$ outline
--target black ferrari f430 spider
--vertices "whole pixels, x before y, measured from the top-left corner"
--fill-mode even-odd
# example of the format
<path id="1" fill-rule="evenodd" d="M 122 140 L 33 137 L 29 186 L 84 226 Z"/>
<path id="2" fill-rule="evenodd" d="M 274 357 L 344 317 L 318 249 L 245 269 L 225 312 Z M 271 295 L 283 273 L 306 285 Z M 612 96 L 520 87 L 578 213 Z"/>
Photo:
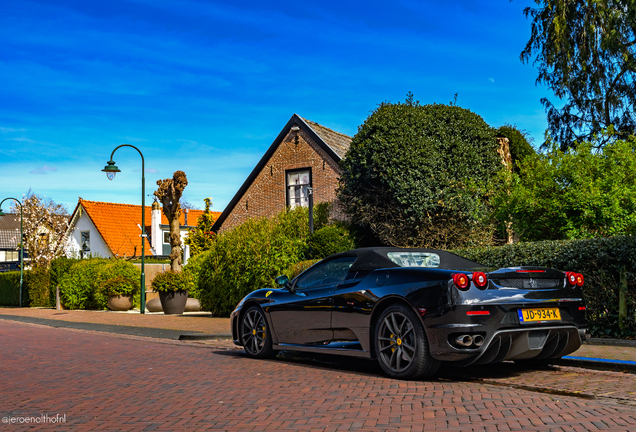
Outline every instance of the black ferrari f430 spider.
<path id="1" fill-rule="evenodd" d="M 434 375 L 442 361 L 461 366 L 499 362 L 506 360 L 541 365 L 576 351 L 586 336 L 585 306 L 582 294 L 584 279 L 581 274 L 540 267 L 513 267 L 493 270 L 449 252 L 429 249 L 381 248 L 363 248 L 335 254 L 317 263 L 290 281 L 286 276 L 277 277 L 278 288 L 258 289 L 245 297 L 230 316 L 234 343 L 243 347 L 249 356 L 257 358 L 271 357 L 280 350 L 328 353 L 376 359 L 387 375 L 402 379 L 421 378 Z"/>

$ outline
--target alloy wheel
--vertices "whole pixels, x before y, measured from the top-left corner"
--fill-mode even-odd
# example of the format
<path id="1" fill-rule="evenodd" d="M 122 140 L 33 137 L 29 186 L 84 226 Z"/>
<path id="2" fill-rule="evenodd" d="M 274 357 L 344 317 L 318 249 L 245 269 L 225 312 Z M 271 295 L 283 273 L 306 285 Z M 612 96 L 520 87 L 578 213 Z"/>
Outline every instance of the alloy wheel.
<path id="1" fill-rule="evenodd" d="M 259 308 L 252 308 L 245 313 L 242 322 L 242 331 L 241 331 L 244 348 L 249 355 L 253 356 L 257 356 L 262 353 L 264 349 L 266 349 L 268 341 L 267 338 L 267 326 L 265 318 Z"/>
<path id="2" fill-rule="evenodd" d="M 404 372 L 413 362 L 416 356 L 417 342 L 413 324 L 408 317 L 399 312 L 395 311 L 385 315 L 380 324 L 378 335 L 378 355 L 386 367 L 391 371 L 395 373 Z"/>

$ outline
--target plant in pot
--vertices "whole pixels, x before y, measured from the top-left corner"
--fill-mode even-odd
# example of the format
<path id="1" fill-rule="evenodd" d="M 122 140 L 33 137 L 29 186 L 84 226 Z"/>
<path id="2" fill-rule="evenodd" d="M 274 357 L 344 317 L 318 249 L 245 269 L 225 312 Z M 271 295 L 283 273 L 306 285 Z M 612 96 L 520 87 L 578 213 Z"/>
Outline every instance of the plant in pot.
<path id="1" fill-rule="evenodd" d="M 102 282 L 99 287 L 100 293 L 108 298 L 108 308 L 114 311 L 126 311 L 132 309 L 133 305 L 133 297 L 139 288 L 137 281 L 131 279 L 123 276 L 118 276 L 113 278 L 107 279 Z"/>
<path id="2" fill-rule="evenodd" d="M 188 296 L 188 292 L 193 283 L 191 275 L 187 273 L 181 272 L 168 271 L 159 274 L 155 277 L 152 283 L 152 289 L 158 293 L 164 314 L 183 314 Z"/>

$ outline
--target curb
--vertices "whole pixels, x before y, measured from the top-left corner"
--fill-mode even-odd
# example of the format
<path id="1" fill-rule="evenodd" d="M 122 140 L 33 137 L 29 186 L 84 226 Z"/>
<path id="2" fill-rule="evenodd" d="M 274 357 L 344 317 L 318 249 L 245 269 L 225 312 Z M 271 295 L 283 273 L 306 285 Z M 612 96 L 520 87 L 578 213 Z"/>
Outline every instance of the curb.
<path id="1" fill-rule="evenodd" d="M 191 341 L 202 340 L 233 340 L 232 334 L 181 334 L 177 340 L 187 340 Z"/>
<path id="2" fill-rule="evenodd" d="M 631 361 L 591 358 L 585 357 L 566 356 L 553 362 L 554 364 L 566 366 L 580 367 L 582 368 L 600 370 L 607 370 L 619 372 L 636 373 L 636 362 Z"/>
<path id="3" fill-rule="evenodd" d="M 636 340 L 613 339 L 605 338 L 589 338 L 582 343 L 590 345 L 616 346 L 625 346 L 632 347 L 636 348 Z"/>

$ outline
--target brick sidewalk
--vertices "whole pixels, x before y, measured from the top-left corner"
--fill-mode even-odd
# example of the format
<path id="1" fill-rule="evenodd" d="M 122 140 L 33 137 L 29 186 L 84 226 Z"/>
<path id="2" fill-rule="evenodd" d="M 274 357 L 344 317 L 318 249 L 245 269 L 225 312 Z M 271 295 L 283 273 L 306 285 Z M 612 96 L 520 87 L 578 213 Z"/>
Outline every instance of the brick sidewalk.
<path id="1" fill-rule="evenodd" d="M 458 431 L 594 431 L 599 430 L 636 431 L 636 407 L 611 402 L 534 392 L 507 386 L 447 378 L 427 381 L 397 381 L 366 370 L 355 359 L 328 364 L 280 359 L 264 361 L 252 360 L 236 350 L 228 350 L 216 345 L 203 345 L 39 326 L 0 320 L 1 361 L 0 378 L 0 417 L 66 414 L 65 425 L 2 425 L 2 431 L 43 430 L 119 430 L 123 431 L 230 430 L 320 430 L 410 431 L 433 430 Z"/>
<path id="2" fill-rule="evenodd" d="M 85 310 L 58 310 L 47 308 L 18 308 L 0 307 L 0 316 L 7 315 L 20 316 L 65 321 L 112 325 L 178 330 L 185 332 L 198 332 L 208 334 L 231 334 L 229 318 L 218 318 L 211 315 L 202 313 L 178 315 L 152 314 L 144 314 L 129 312 L 97 311 Z"/>

